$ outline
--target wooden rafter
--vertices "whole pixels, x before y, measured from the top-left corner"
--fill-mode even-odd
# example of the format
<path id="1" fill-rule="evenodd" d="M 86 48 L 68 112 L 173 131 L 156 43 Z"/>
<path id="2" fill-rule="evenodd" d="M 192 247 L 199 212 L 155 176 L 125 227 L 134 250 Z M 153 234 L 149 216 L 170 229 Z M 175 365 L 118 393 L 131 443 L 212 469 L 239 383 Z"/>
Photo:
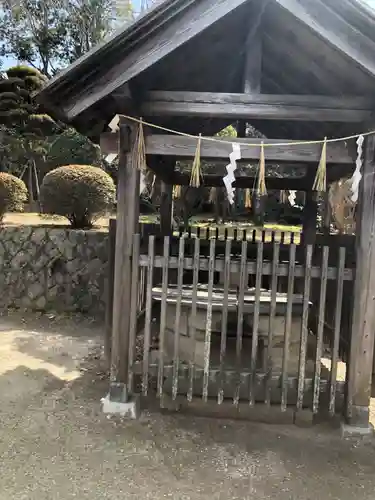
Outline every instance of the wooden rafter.
<path id="1" fill-rule="evenodd" d="M 93 87 L 88 87 L 75 103 L 64 110 L 68 119 L 72 120 L 86 109 L 113 92 L 124 84 L 197 35 L 247 1 L 248 0 L 203 0 L 199 2 L 191 2 L 190 8 L 184 12 L 183 20 L 179 15 L 172 18 L 170 22 L 165 24 L 161 30 L 157 30 L 145 40 L 143 44 L 135 45 L 133 50 L 115 67 L 101 78 Z"/>
<path id="2" fill-rule="evenodd" d="M 375 77 L 375 43 L 369 38 L 365 36 L 327 6 L 320 0 L 275 0 L 278 4 L 306 25 L 324 40 L 358 65 L 371 76 Z"/>

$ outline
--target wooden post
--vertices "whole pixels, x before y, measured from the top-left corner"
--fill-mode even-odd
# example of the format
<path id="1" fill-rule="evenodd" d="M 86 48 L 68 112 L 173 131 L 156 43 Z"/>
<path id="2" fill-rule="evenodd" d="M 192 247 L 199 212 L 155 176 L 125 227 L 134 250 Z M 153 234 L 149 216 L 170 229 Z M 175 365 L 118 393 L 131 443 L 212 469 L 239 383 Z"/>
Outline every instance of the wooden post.
<path id="1" fill-rule="evenodd" d="M 351 330 L 351 343 L 348 380 L 346 416 L 349 424 L 362 427 L 369 427 L 369 407 L 371 392 L 375 327 L 375 193 L 375 136 L 369 136 L 366 140 L 365 154 L 362 172 L 363 176 L 360 184 L 356 226 L 356 276 L 354 288 L 354 299 Z"/>
<path id="2" fill-rule="evenodd" d="M 315 243 L 316 235 L 317 213 L 317 197 L 316 192 L 310 191 L 306 193 L 306 198 L 305 205 L 303 211 L 303 223 L 302 236 L 303 244 L 306 245 Z"/>
<path id="3" fill-rule="evenodd" d="M 132 254 L 133 235 L 138 231 L 139 219 L 139 193 L 140 171 L 135 163 L 137 158 L 132 154 L 135 138 L 135 130 L 121 120 L 120 125 L 119 160 L 117 206 L 114 291 L 112 329 L 111 370 L 110 400 L 126 402 L 128 398 L 128 372 L 131 296 Z"/>
<path id="4" fill-rule="evenodd" d="M 172 184 L 168 184 L 163 181 L 161 183 L 161 189 L 160 212 L 160 227 L 162 236 L 167 236 L 171 234 L 172 228 L 172 219 L 173 201 L 172 196 L 173 186 Z"/>
<path id="5" fill-rule="evenodd" d="M 108 246 L 107 278 L 106 279 L 106 299 L 105 322 L 105 343 L 104 348 L 106 361 L 107 361 L 110 368 L 111 353 L 112 333 L 113 303 L 114 285 L 115 246 L 116 238 L 116 220 L 112 217 L 109 221 Z"/>

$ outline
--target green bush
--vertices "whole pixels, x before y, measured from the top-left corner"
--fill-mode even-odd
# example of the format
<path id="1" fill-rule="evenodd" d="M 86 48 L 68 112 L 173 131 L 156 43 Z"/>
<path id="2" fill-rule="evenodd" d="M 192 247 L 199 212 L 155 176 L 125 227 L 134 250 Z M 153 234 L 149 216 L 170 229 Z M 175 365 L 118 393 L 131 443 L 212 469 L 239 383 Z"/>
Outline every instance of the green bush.
<path id="1" fill-rule="evenodd" d="M 114 183 L 110 176 L 100 168 L 86 165 L 68 165 L 51 171 L 44 178 L 40 192 L 40 198 L 43 212 L 67 217 L 73 228 L 91 228 L 95 219 L 105 214 L 114 205 L 116 191 Z"/>
<path id="2" fill-rule="evenodd" d="M 1 222 L 6 212 L 11 211 L 22 211 L 24 207 L 24 203 L 26 202 L 28 197 L 28 193 L 27 188 L 24 182 L 20 179 L 10 174 L 6 173 L 0 173 L 0 222 Z"/>

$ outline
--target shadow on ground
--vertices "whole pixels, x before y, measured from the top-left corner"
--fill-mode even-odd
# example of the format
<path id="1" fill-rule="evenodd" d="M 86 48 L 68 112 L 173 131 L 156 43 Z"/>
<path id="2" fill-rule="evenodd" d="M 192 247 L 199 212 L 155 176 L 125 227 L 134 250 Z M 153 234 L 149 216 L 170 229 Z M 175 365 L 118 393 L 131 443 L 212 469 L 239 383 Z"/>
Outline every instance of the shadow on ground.
<path id="1" fill-rule="evenodd" d="M 101 414 L 99 401 L 107 389 L 105 366 L 101 360 L 99 339 L 90 325 L 79 325 L 81 335 L 73 335 L 61 325 L 55 333 L 66 350 L 65 358 L 75 358 L 73 366 L 71 360 L 64 364 L 59 353 L 45 357 L 51 337 L 33 325 L 27 340 L 27 324 L 21 327 L 14 319 L 12 323 L 0 324 L 0 390 L 3 398 L 0 412 L 0 499 L 18 498 L 30 500 L 57 499 L 160 499 L 169 498 L 177 500 L 220 499 L 328 499 L 353 500 L 372 499 L 375 486 L 374 468 L 375 450 L 372 442 L 362 443 L 341 440 L 335 430 L 318 427 L 308 429 L 196 418 L 178 415 L 162 415 L 156 411 L 144 411 L 140 421 L 125 421 L 109 419 Z M 16 335 L 8 347 L 11 332 L 22 331 L 22 343 Z M 35 332 L 39 332 L 39 347 L 34 346 Z M 7 359 L 9 369 L 4 369 L 3 361 Z M 33 366 L 30 360 L 36 360 L 41 366 Z"/>

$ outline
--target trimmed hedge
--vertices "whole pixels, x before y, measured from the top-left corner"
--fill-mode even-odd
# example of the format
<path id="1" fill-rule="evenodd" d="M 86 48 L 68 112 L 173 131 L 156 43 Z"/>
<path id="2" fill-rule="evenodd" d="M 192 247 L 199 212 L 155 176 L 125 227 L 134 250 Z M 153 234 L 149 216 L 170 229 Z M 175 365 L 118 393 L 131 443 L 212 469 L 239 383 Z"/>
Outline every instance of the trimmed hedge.
<path id="1" fill-rule="evenodd" d="M 113 206 L 115 202 L 116 190 L 115 185 L 111 177 L 103 170 L 97 167 L 82 165 L 68 165 L 53 170 L 45 176 L 41 187 L 40 194 L 41 204 L 43 212 L 67 217 L 73 228 L 91 228 L 96 219 L 108 212 Z"/>
<path id="2" fill-rule="evenodd" d="M 23 211 L 24 205 L 28 198 L 28 193 L 27 188 L 24 182 L 20 179 L 10 174 L 6 173 L 0 173 L 0 222 L 1 222 L 6 212 L 13 211 Z"/>

